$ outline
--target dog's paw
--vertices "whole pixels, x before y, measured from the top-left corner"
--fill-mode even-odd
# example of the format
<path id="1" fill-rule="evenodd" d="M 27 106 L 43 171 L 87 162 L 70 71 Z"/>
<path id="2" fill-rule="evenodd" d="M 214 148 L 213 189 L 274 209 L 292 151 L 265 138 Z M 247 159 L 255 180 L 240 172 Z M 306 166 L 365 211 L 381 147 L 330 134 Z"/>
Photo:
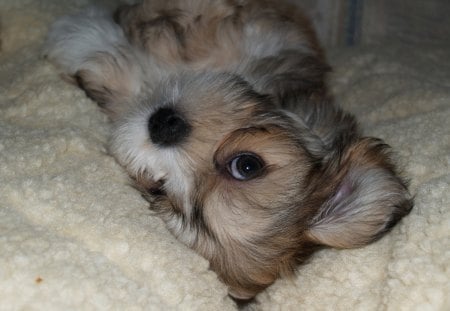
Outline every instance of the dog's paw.
<path id="1" fill-rule="evenodd" d="M 61 18 L 54 22 L 51 27 L 44 45 L 44 56 L 57 65 L 68 75 L 74 75 L 78 70 L 88 69 L 90 60 L 99 53 L 111 51 L 122 45 L 127 44 L 127 41 L 122 30 L 113 20 L 110 12 L 96 7 L 91 7 L 73 15 L 68 15 Z"/>
<path id="2" fill-rule="evenodd" d="M 73 15 L 65 16 L 55 22 L 51 27 L 44 48 L 44 55 L 53 63 L 58 66 L 68 81 L 72 82 L 85 91 L 88 97 L 96 101 L 111 118 L 115 119 L 129 108 L 129 103 L 140 90 L 143 75 L 136 51 L 130 46 L 120 26 L 115 23 L 110 12 L 95 8 L 90 8 Z"/>

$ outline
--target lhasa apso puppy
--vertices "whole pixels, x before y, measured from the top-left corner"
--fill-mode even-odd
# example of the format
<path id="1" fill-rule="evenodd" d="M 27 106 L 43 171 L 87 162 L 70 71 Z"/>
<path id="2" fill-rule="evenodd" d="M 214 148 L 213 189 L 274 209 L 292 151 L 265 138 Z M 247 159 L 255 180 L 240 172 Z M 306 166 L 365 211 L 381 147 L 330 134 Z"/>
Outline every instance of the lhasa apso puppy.
<path id="1" fill-rule="evenodd" d="M 97 9 L 88 9 L 78 14 L 61 18 L 51 26 L 44 53 L 54 63 L 110 116 L 113 124 L 110 146 L 111 153 L 128 172 L 138 188 L 164 220 L 169 230 L 181 241 L 209 260 L 211 267 L 228 287 L 230 295 L 238 299 L 249 299 L 274 282 L 278 277 L 289 275 L 319 247 L 358 248 L 378 239 L 412 209 L 412 201 L 404 181 L 398 175 L 391 159 L 389 147 L 379 139 L 363 137 L 354 118 L 333 104 L 325 80 L 329 67 L 309 22 L 296 8 L 281 1 L 256 0 L 149 0 L 139 4 L 122 6 L 114 14 Z"/>

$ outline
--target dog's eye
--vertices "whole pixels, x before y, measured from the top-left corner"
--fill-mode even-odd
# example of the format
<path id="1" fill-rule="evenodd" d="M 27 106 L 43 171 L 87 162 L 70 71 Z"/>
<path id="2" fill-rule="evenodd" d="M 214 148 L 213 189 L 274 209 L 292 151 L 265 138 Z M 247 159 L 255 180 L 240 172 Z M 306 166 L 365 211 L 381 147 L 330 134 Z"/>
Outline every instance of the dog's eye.
<path id="1" fill-rule="evenodd" d="M 231 160 L 228 164 L 228 170 L 232 177 L 238 180 L 245 181 L 256 177 L 261 174 L 264 167 L 262 160 L 254 154 L 244 153 L 246 154 L 240 154 L 233 158 Z"/>

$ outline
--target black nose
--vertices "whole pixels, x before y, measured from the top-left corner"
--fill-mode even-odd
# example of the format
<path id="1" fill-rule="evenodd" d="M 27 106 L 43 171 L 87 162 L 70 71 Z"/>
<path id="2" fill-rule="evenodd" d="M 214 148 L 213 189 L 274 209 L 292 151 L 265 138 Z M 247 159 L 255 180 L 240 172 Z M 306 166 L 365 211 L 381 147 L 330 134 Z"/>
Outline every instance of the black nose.
<path id="1" fill-rule="evenodd" d="M 187 137 L 190 131 L 190 126 L 184 119 L 181 115 L 171 108 L 160 108 L 150 117 L 148 125 L 148 129 L 150 134 L 151 141 L 156 144 L 163 146 L 170 146 L 178 143 L 182 141 Z"/>

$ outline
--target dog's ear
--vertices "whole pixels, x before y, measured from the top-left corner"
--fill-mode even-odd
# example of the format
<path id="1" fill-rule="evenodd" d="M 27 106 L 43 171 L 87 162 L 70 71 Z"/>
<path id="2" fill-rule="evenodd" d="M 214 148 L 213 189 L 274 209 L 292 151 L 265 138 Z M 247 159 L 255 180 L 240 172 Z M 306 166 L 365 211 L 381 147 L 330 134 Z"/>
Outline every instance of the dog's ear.
<path id="1" fill-rule="evenodd" d="M 115 118 L 126 110 L 127 103 L 140 91 L 142 75 L 136 52 L 130 46 L 122 30 L 112 19 L 110 12 L 95 8 L 90 8 L 77 14 L 62 17 L 52 25 L 44 46 L 44 56 L 57 65 L 63 72 L 64 76 L 84 90 L 90 98 L 100 104 L 111 117 Z"/>
<path id="2" fill-rule="evenodd" d="M 329 164 L 328 171 L 322 176 L 318 191 L 322 191 L 321 197 L 327 199 L 322 203 L 307 232 L 307 237 L 315 243 L 338 248 L 353 248 L 362 246 L 378 239 L 400 219 L 409 212 L 412 207 L 412 201 L 405 184 L 396 173 L 389 155 L 389 147 L 380 140 L 371 138 L 363 138 L 353 143 L 343 151 L 342 155 Z"/>

